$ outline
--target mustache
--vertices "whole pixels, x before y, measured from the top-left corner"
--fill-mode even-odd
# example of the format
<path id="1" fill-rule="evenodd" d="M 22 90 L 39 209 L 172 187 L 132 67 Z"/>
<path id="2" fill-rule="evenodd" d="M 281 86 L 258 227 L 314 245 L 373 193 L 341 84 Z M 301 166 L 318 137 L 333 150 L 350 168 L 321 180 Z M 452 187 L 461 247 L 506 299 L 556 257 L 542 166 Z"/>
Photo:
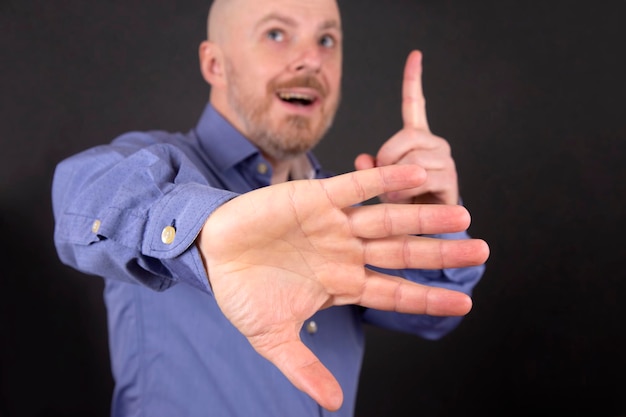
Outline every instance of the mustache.
<path id="1" fill-rule="evenodd" d="M 302 88 L 310 88 L 316 90 L 321 97 L 325 98 L 328 94 L 326 86 L 319 80 L 315 77 L 310 75 L 300 75 L 302 76 L 297 76 L 289 80 L 280 82 L 274 81 L 270 83 L 269 88 L 271 91 L 275 91 L 279 89 Z"/>

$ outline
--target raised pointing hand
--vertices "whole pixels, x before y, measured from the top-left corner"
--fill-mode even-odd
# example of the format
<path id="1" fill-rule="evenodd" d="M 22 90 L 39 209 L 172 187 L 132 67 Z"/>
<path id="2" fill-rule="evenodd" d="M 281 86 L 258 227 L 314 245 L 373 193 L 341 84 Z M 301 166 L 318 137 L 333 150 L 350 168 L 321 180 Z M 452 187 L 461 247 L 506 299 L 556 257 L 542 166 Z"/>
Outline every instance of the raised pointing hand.
<path id="1" fill-rule="evenodd" d="M 420 51 L 414 50 L 409 55 L 405 65 L 402 90 L 402 110 L 403 128 L 391 138 L 384 143 L 375 157 L 367 154 L 360 154 L 355 161 L 356 170 L 395 164 L 416 164 L 426 169 L 428 176 L 426 181 L 418 187 L 400 192 L 390 193 L 380 197 L 383 202 L 408 203 L 427 203 L 458 204 L 459 200 L 458 181 L 456 169 L 449 144 L 445 139 L 432 134 L 427 120 L 425 100 L 422 85 L 422 55 Z"/>
<path id="2" fill-rule="evenodd" d="M 411 235 L 457 232 L 467 229 L 470 221 L 469 213 L 462 206 L 382 204 L 354 207 L 358 203 L 383 193 L 392 193 L 421 186 L 425 179 L 425 170 L 411 165 L 396 165 L 358 171 L 323 180 L 292 181 L 259 189 L 239 196 L 220 207 L 208 218 L 197 242 L 202 254 L 214 295 L 225 316 L 246 336 L 256 351 L 276 365 L 294 385 L 308 394 L 327 410 L 338 410 L 344 396 L 336 379 L 311 351 L 300 341 L 299 334 L 304 322 L 320 309 L 335 305 L 354 304 L 377 309 L 408 313 L 452 316 L 465 315 L 471 308 L 471 299 L 465 294 L 441 288 L 423 286 L 403 279 L 378 273 L 366 268 L 366 264 L 387 268 L 441 268 L 470 266 L 485 263 L 489 250 L 483 240 L 442 240 Z"/>

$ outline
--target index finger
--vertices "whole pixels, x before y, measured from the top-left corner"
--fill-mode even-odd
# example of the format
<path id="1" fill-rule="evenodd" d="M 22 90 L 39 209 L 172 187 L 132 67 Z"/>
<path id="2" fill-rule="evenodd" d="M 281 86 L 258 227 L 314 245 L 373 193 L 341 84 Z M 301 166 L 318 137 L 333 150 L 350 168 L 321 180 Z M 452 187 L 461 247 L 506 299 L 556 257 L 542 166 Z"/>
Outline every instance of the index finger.
<path id="1" fill-rule="evenodd" d="M 404 72 L 402 92 L 402 115 L 404 127 L 413 129 L 430 131 L 428 124 L 426 113 L 425 102 L 422 85 L 422 52 L 415 50 L 409 54 L 406 62 Z"/>
<path id="2" fill-rule="evenodd" d="M 380 310 L 414 314 L 425 314 L 435 316 L 463 316 L 469 313 L 472 307 L 472 300 L 468 295 L 458 291 L 415 283 L 399 277 L 393 277 L 374 271 L 367 271 L 368 277 L 362 293 L 359 305 Z"/>

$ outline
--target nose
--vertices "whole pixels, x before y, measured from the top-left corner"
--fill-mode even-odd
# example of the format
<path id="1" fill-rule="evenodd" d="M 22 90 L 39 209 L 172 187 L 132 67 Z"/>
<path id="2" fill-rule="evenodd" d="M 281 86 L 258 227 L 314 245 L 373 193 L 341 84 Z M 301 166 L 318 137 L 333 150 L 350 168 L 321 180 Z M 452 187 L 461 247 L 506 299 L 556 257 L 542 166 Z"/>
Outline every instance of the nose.
<path id="1" fill-rule="evenodd" d="M 318 73 L 322 66 L 322 54 L 320 45 L 316 42 L 308 42 L 299 46 L 294 54 L 294 58 L 291 63 L 290 68 L 292 71 L 300 73 L 303 72 Z"/>

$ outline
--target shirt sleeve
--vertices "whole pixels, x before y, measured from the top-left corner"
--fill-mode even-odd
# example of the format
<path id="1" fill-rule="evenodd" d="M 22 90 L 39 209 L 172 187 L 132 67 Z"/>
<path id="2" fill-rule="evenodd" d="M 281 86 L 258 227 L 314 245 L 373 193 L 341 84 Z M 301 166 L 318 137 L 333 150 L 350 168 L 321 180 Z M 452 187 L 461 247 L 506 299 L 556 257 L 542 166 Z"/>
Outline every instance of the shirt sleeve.
<path id="1" fill-rule="evenodd" d="M 145 285 L 157 291 L 165 290 L 180 281 L 184 281 L 204 291 L 211 292 L 200 256 L 194 242 L 208 216 L 223 203 L 235 197 L 235 193 L 212 187 L 180 148 L 170 143 L 155 140 L 149 133 L 132 133 L 122 136 L 110 144 L 93 148 L 68 158 L 57 165 L 52 182 L 52 199 L 55 221 L 54 242 L 61 261 L 85 273 Z"/>
<path id="2" fill-rule="evenodd" d="M 415 315 L 366 309 L 364 313 L 364 319 L 367 323 L 393 330 L 418 335 L 427 339 L 434 340 L 439 339 L 449 333 L 461 323 L 463 317 L 438 317 L 426 315 Z M 433 270 L 417 269 L 389 270 L 373 267 L 372 269 L 381 272 L 402 277 L 411 281 L 426 285 L 446 288 L 462 292 L 471 295 L 474 288 L 479 282 L 485 271 L 485 264 L 479 266 Z M 452 234 L 432 235 L 431 237 L 450 239 L 466 239 L 470 237 L 466 231 Z"/>

